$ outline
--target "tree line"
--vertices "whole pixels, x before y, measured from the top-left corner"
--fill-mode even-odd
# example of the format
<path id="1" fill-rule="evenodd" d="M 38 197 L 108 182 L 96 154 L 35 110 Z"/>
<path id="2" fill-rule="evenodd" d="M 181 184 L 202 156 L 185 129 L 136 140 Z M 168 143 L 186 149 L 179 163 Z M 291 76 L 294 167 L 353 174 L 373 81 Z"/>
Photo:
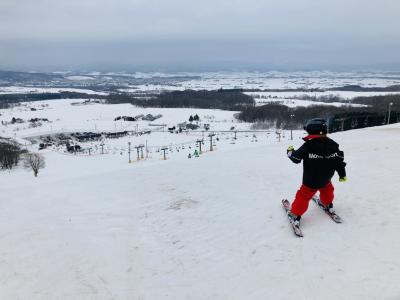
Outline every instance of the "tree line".
<path id="1" fill-rule="evenodd" d="M 49 93 L 10 94 L 0 95 L 0 109 L 8 108 L 18 103 L 23 102 L 64 99 L 103 99 L 107 103 L 112 104 L 129 103 L 136 106 L 145 107 L 174 108 L 199 108 L 210 109 L 239 110 L 243 106 L 254 105 L 255 103 L 252 97 L 244 94 L 238 90 L 217 90 L 213 91 L 203 90 L 199 91 L 189 90 L 177 91 L 161 93 L 160 95 L 154 95 L 149 99 L 139 98 L 127 93 L 111 93 L 108 95 L 91 95 L 84 93 L 71 92 Z"/>
<path id="2" fill-rule="evenodd" d="M 375 96 L 363 96 L 352 99 L 351 103 L 368 105 L 371 107 L 371 111 L 375 112 L 384 113 L 388 111 L 390 103 L 392 103 L 391 108 L 392 111 L 399 111 L 400 113 L 400 95 L 398 94 L 387 94 L 389 95 Z"/>
<path id="3" fill-rule="evenodd" d="M 0 143 L 0 168 L 3 169 L 11 169 L 15 166 L 17 166 L 20 159 L 20 155 L 22 154 L 22 150 L 18 144 L 17 143 L 13 141 L 9 141 L 1 140 Z"/>
<path id="4" fill-rule="evenodd" d="M 350 119 L 345 121 L 353 124 L 344 128 L 359 128 L 360 124 L 366 124 L 366 126 L 373 126 L 380 125 L 387 122 L 388 117 L 389 105 L 391 110 L 390 123 L 397 122 L 400 111 L 400 95 L 386 95 L 384 96 L 358 97 L 353 99 L 350 103 L 368 105 L 365 107 L 357 107 L 345 105 L 339 107 L 328 105 L 313 105 L 306 107 L 297 107 L 291 108 L 284 105 L 273 103 L 255 107 L 246 107 L 236 116 L 239 120 L 252 123 L 262 122 L 270 124 L 278 128 L 289 129 L 302 128 L 304 123 L 308 120 L 314 118 L 335 119 Z M 356 123 L 359 125 L 354 125 Z"/>
<path id="5" fill-rule="evenodd" d="M 60 92 L 58 93 L 39 93 L 17 94 L 4 94 L 0 95 L 0 109 L 5 109 L 9 108 L 18 103 L 24 102 L 28 102 L 48 100 L 71 99 L 90 99 L 94 98 L 94 95 L 90 95 L 85 93 L 69 92 Z M 95 96 L 98 98 L 98 95 Z"/>
<path id="6" fill-rule="evenodd" d="M 110 104 L 125 103 L 129 103 L 141 107 L 178 108 L 190 108 L 219 109 L 235 111 L 241 111 L 236 117 L 240 120 L 251 123 L 260 122 L 269 123 L 281 128 L 301 128 L 304 123 L 309 119 L 319 117 L 327 119 L 336 116 L 341 116 L 355 114 L 377 114 L 384 117 L 390 107 L 393 113 L 391 119 L 400 111 L 400 95 L 395 94 L 380 96 L 373 96 L 357 97 L 348 102 L 356 104 L 363 104 L 369 106 L 365 107 L 342 106 L 340 107 L 325 105 L 314 105 L 307 107 L 300 107 L 290 108 L 284 105 L 276 104 L 272 103 L 261 106 L 255 106 L 255 100 L 250 96 L 243 94 L 241 90 L 222 90 L 203 90 L 197 91 L 191 90 L 167 92 L 156 95 L 149 99 L 138 98 L 133 95 L 126 93 L 112 93 L 108 95 L 95 95 L 96 98 L 101 99 Z M 58 93 L 18 94 L 4 95 L 0 95 L 0 108 L 7 108 L 8 106 L 18 102 L 57 99 L 90 99 L 95 96 L 84 93 L 68 92 L 61 92 Z M 328 96 L 324 102 L 339 102 L 344 100 L 334 96 Z"/>
<path id="7" fill-rule="evenodd" d="M 111 94 L 106 98 L 106 102 L 114 104 L 117 103 L 130 103 L 137 106 L 144 107 L 175 108 L 196 108 L 211 109 L 234 110 L 239 110 L 245 106 L 253 106 L 255 103 L 254 99 L 250 96 L 244 94 L 239 91 L 231 90 L 215 90 L 210 91 L 206 90 L 197 91 L 191 90 L 187 90 L 183 91 L 166 92 L 149 99 L 139 99 L 127 94 Z"/>
<path id="8" fill-rule="evenodd" d="M 281 104 L 273 103 L 255 107 L 245 107 L 237 116 L 237 118 L 242 121 L 252 123 L 268 123 L 273 127 L 285 129 L 292 129 L 301 128 L 307 120 L 314 118 L 327 118 L 332 115 L 340 113 L 347 112 L 346 108 L 324 105 L 314 105 L 306 107 L 297 107 L 291 108 Z"/>

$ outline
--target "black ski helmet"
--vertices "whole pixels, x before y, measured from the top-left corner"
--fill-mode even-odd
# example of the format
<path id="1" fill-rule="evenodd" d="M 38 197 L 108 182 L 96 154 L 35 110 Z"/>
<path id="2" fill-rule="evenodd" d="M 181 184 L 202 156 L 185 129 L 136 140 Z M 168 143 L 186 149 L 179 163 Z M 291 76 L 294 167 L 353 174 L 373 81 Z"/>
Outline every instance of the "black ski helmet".
<path id="1" fill-rule="evenodd" d="M 327 134 L 327 124 L 325 120 L 320 118 L 316 118 L 308 121 L 307 122 L 304 127 L 304 130 L 307 131 L 308 134 L 315 134 L 320 135 Z"/>

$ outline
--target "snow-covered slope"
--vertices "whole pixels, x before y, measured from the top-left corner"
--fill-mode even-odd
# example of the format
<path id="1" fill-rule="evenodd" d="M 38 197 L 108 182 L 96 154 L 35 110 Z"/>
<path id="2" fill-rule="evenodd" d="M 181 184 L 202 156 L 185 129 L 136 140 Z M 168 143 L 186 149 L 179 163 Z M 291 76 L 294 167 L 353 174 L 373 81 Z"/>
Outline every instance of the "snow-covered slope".
<path id="1" fill-rule="evenodd" d="M 56 101 L 52 100 L 32 102 L 26 102 L 19 106 L 1 111 L 0 119 L 5 125 L 0 127 L 0 136 L 17 137 L 24 137 L 51 134 L 68 131 L 112 131 L 135 130 L 137 127 L 139 131 L 143 130 L 152 129 L 159 126 L 151 126 L 148 124 L 165 124 L 170 127 L 175 126 L 180 123 L 188 122 L 189 116 L 197 114 L 199 115 L 203 123 L 211 123 L 211 130 L 229 130 L 231 126 L 236 126 L 237 129 L 242 128 L 248 128 L 250 124 L 241 123 L 233 117 L 236 112 L 220 110 L 185 108 L 142 108 L 127 104 L 115 104 L 111 105 L 94 103 L 89 105 L 70 105 L 77 103 L 84 103 L 84 100 L 75 99 L 73 100 L 64 99 Z M 144 115 L 151 114 L 155 116 L 160 114 L 162 117 L 153 122 L 140 120 L 136 122 L 113 121 L 117 116 L 135 116 L 140 115 Z M 46 118 L 50 122 L 42 122 L 41 126 L 34 127 L 27 121 L 32 118 Z M 9 124 L 13 117 L 23 119 L 24 123 Z"/>
<path id="2" fill-rule="evenodd" d="M 311 203 L 309 210 L 302 220 L 304 239 L 296 238 L 291 231 L 280 203 L 281 198 L 292 198 L 301 182 L 301 167 L 293 164 L 286 158 L 286 148 L 291 142 L 297 148 L 302 142 L 298 136 L 295 141 L 269 141 L 260 137 L 257 143 L 246 142 L 244 137 L 228 147 L 218 146 L 216 151 L 204 153 L 200 158 L 159 160 L 156 156 L 151 160 L 128 164 L 123 160 L 67 156 L 52 152 L 46 153 L 47 166 L 36 178 L 24 171 L 0 172 L 0 299 L 206 299 L 319 299 L 399 299 L 400 249 L 400 204 L 398 200 L 400 129 L 399 124 L 331 134 L 345 152 L 349 182 L 341 183 L 335 177 L 337 211 L 344 219 L 344 224 L 335 224 Z"/>

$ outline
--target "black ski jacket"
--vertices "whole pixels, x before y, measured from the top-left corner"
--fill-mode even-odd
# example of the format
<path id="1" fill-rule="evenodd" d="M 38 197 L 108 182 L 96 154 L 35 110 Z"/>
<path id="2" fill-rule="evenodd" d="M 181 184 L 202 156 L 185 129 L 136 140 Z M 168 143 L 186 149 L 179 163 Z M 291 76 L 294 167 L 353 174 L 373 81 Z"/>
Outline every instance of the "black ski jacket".
<path id="1" fill-rule="evenodd" d="M 303 159 L 303 184 L 311 188 L 318 189 L 328 185 L 336 170 L 340 178 L 346 176 L 344 157 L 344 152 L 339 150 L 339 145 L 331 139 L 325 136 L 313 136 L 311 135 L 304 138 L 305 142 L 297 151 L 288 152 L 288 156 L 295 164 L 300 163 Z"/>

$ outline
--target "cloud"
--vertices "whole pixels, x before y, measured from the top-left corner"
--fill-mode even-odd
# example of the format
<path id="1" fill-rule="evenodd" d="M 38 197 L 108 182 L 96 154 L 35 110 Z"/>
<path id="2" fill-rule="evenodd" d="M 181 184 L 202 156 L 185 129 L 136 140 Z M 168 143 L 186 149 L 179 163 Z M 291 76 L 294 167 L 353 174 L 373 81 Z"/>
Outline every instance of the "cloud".
<path id="1" fill-rule="evenodd" d="M 180 0 L 61 0 L 1 0 L 0 5 L 0 39 L 4 42 L 0 46 L 0 66 L 27 59 L 22 56 L 29 51 L 30 62 L 39 65 L 44 63 L 43 53 L 49 53 L 47 63 L 52 64 L 92 60 L 113 62 L 115 53 L 122 53 L 119 58 L 133 62 L 162 62 L 186 60 L 215 61 L 225 56 L 234 61 L 272 61 L 264 56 L 284 61 L 308 61 L 311 54 L 331 63 L 349 60 L 348 54 L 356 60 L 364 59 L 379 62 L 383 58 L 397 60 L 397 55 L 391 56 L 394 48 L 398 49 L 400 21 L 398 17 L 400 3 L 396 0 L 338 0 L 334 1 L 320 0 L 204 0 L 200 1 Z M 134 53 L 137 59 L 130 57 L 129 53 Z M 39 45 L 48 45 L 44 51 Z M 385 47 L 390 48 L 385 55 Z"/>
<path id="2" fill-rule="evenodd" d="M 204 0 L 200 1 L 180 0 L 84 0 L 55 1 L 51 0 L 27 0 L 3 1 L 0 7 L 1 21 L 0 36 L 23 38 L 32 37 L 45 39 L 70 38 L 74 37 L 91 39 L 134 38 L 178 37 L 249 36 L 264 38 L 285 35 L 313 36 L 323 34 L 343 33 L 364 35 L 380 33 L 392 35 L 397 34 L 400 23 L 398 16 L 400 5 L 399 1 L 388 1 L 339 0 L 333 1 L 297 0 L 265 1 L 257 0 Z"/>

